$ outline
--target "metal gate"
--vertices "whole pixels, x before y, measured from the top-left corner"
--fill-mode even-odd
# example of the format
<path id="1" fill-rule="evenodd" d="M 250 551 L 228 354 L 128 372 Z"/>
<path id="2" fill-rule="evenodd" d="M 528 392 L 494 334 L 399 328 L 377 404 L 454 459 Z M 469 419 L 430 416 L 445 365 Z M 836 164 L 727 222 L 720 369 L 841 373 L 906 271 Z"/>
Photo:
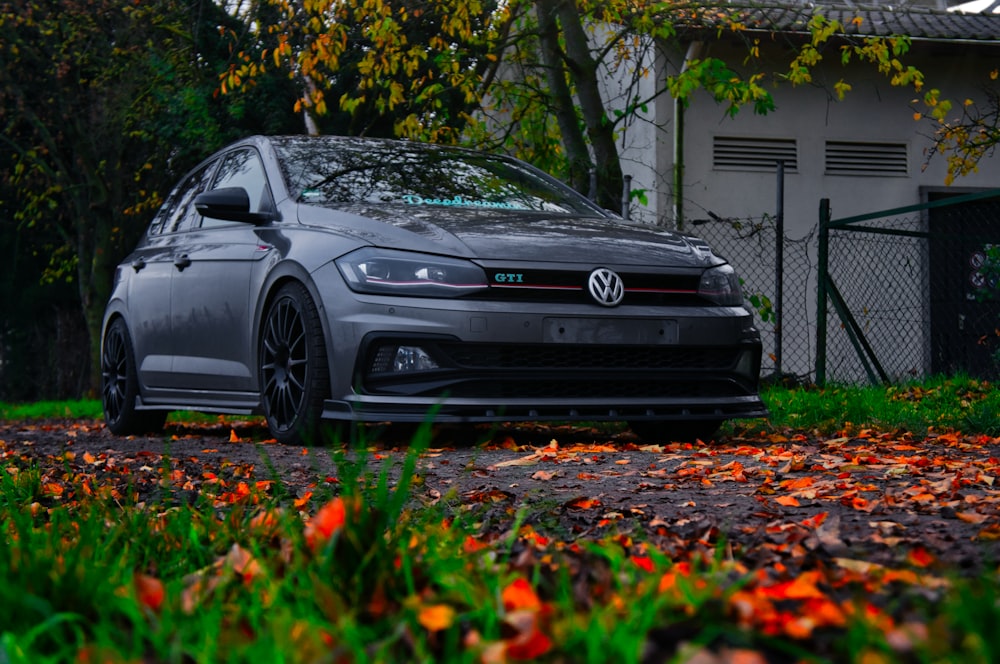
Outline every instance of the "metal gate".
<path id="1" fill-rule="evenodd" d="M 997 284 L 1000 256 L 1000 189 L 964 195 L 930 193 L 926 203 L 833 220 L 828 198 L 821 201 L 818 247 L 816 361 L 816 381 L 890 383 L 937 374 L 963 374 L 995 380 L 1000 377 L 1000 289 Z"/>

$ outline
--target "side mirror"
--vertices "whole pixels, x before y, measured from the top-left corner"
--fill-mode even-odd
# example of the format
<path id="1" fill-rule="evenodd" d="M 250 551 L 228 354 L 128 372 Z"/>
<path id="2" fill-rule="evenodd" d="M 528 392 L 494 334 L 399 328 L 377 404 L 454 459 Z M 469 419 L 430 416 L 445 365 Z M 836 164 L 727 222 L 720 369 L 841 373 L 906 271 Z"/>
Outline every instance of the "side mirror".
<path id="1" fill-rule="evenodd" d="M 249 223 L 257 225 L 262 224 L 270 220 L 270 215 L 262 212 L 250 212 L 250 206 L 249 195 L 243 187 L 231 187 L 211 190 L 198 195 L 193 202 L 199 214 L 208 217 L 222 220 Z"/>

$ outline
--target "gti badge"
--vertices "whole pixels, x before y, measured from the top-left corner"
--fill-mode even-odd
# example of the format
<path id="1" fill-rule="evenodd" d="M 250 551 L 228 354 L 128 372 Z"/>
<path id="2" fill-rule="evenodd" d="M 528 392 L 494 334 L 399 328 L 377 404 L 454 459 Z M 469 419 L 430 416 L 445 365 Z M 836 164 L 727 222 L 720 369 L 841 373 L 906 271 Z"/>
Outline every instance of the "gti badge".
<path id="1" fill-rule="evenodd" d="M 590 293 L 596 302 L 604 306 L 611 307 L 619 305 L 624 298 L 624 283 L 618 274 L 608 268 L 598 268 L 591 273 L 588 280 L 588 285 Z"/>

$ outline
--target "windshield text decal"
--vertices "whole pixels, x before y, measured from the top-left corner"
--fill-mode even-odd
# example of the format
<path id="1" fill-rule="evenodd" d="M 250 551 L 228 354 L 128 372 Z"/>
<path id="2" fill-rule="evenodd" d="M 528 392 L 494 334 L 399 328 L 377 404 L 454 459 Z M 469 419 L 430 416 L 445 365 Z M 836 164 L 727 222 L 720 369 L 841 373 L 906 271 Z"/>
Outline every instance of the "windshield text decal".
<path id="1" fill-rule="evenodd" d="M 402 197 L 408 204 L 413 205 L 453 206 L 464 207 L 475 207 L 499 209 L 528 210 L 528 207 L 520 204 L 505 202 L 497 202 L 481 200 L 471 200 L 459 195 L 446 199 L 436 199 L 426 198 L 416 195 L 409 194 Z"/>

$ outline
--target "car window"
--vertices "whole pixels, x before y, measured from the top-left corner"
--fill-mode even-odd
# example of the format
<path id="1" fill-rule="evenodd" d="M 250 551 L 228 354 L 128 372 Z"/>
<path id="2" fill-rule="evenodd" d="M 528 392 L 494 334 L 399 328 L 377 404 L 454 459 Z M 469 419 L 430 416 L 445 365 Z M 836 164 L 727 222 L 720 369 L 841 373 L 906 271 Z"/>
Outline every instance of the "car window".
<path id="1" fill-rule="evenodd" d="M 604 216 L 592 203 L 563 185 L 521 162 L 504 157 L 423 144 L 353 142 L 348 139 L 322 141 L 287 138 L 274 144 L 291 196 L 307 204 L 338 206 L 362 203 L 368 204 L 542 211 L 554 213 L 593 214 Z"/>
<path id="2" fill-rule="evenodd" d="M 199 216 L 193 204 L 194 198 L 206 189 L 208 181 L 214 162 L 210 162 L 190 174 L 176 186 L 158 212 L 150 227 L 150 234 L 170 233 L 190 229 L 195 225 Z"/>
<path id="3" fill-rule="evenodd" d="M 270 211 L 274 208 L 266 176 L 260 159 L 256 151 L 252 149 L 241 149 L 227 154 L 221 164 L 211 188 L 216 189 L 232 187 L 241 187 L 247 191 L 250 203 L 250 212 Z M 229 225 L 233 223 L 217 219 L 203 218 L 202 227 Z"/>

